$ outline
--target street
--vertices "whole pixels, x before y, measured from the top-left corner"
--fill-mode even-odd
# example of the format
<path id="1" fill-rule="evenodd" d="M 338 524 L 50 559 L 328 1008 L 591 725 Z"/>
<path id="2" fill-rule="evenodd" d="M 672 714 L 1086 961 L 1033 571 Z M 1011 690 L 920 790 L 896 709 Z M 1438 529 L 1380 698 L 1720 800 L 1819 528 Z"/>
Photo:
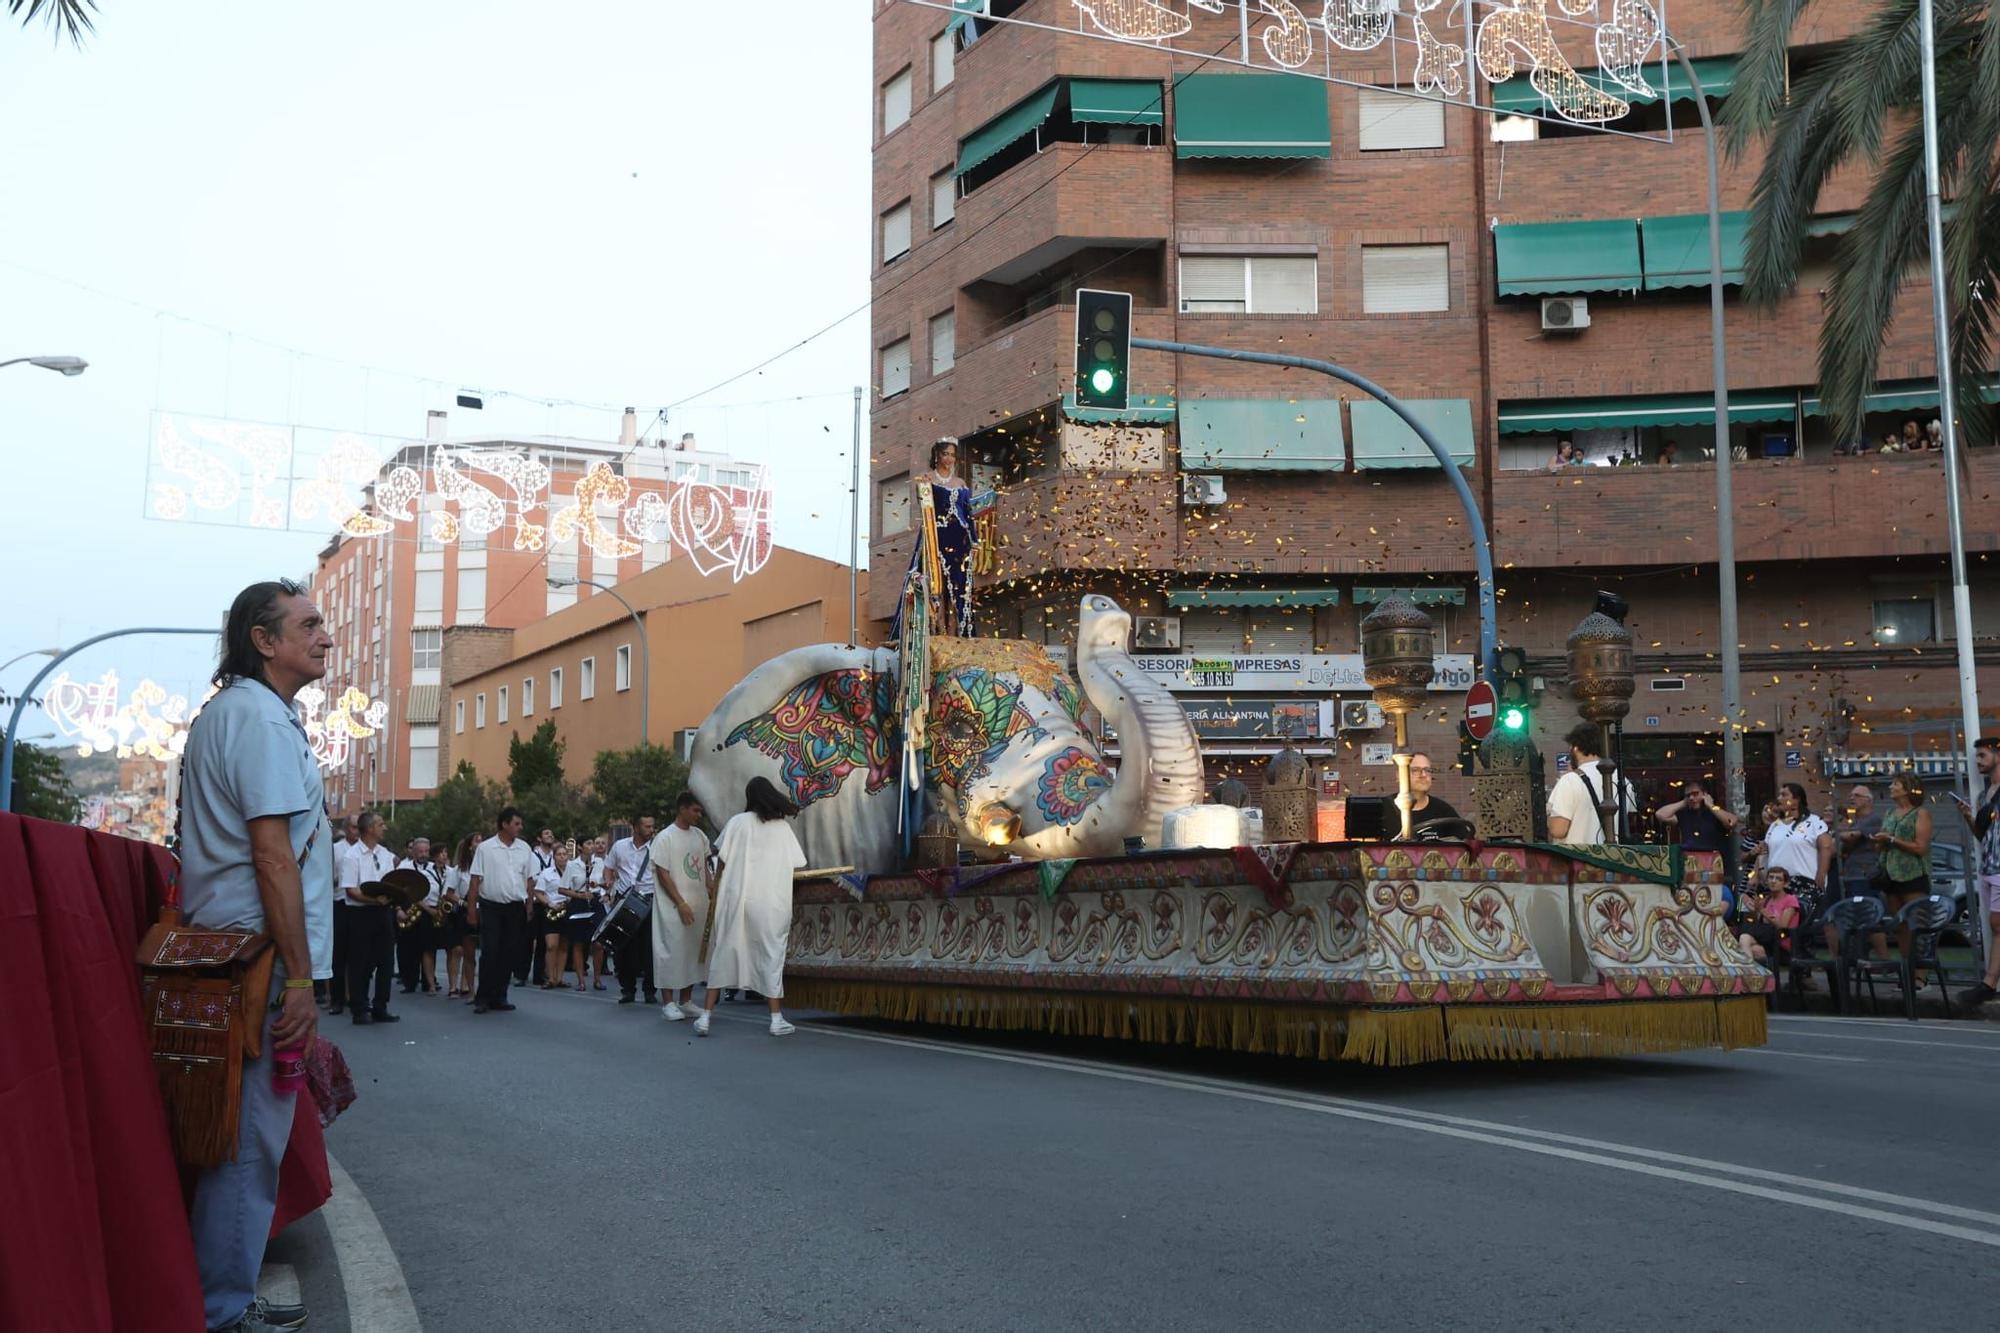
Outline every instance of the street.
<path id="1" fill-rule="evenodd" d="M 1597 1327 L 1884 1326 L 1906 1307 L 1941 1329 L 1991 1326 L 2000 1293 L 2000 1200 L 1983 1127 L 2000 1058 L 2000 1029 L 1981 1024 L 1775 1016 L 1767 1049 L 1560 1065 L 1446 1065 L 1399 1071 L 810 1019 L 788 1040 L 766 1036 L 761 1006 L 725 1004 L 711 1039 L 605 994 L 518 992 L 518 1013 L 477 1017 L 448 999 L 399 995 L 400 1025 L 362 1031 L 326 1024 L 353 1064 L 360 1100 L 330 1132 L 336 1200 L 272 1245 L 266 1278 L 296 1282 L 320 1329 L 738 1328 Z"/>

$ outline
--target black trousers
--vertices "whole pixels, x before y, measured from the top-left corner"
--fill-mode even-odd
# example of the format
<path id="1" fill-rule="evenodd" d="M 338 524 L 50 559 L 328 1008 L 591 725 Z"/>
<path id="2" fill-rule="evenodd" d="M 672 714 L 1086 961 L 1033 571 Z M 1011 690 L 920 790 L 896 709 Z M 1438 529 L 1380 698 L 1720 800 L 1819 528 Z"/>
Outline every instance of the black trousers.
<path id="1" fill-rule="evenodd" d="M 432 923 L 428 916 L 420 916 L 409 927 L 398 927 L 396 934 L 398 973 L 404 991 L 414 990 L 421 979 L 421 962 L 427 952 L 434 955 L 441 942 L 441 928 Z"/>
<path id="2" fill-rule="evenodd" d="M 338 897 L 332 910 L 333 932 L 332 974 L 327 984 L 329 1006 L 337 1010 L 345 1006 L 347 991 L 347 968 L 350 909 Z"/>
<path id="3" fill-rule="evenodd" d="M 484 1006 L 506 1002 L 509 982 L 527 944 L 526 903 L 492 903 L 482 901 L 479 905 L 479 931 L 480 947 L 476 1001 Z"/>
<path id="4" fill-rule="evenodd" d="M 347 994 L 350 1005 L 358 1013 L 366 1006 L 378 1015 L 388 1011 L 396 945 L 393 909 L 383 905 L 351 905 L 337 910 L 348 916 Z"/>
<path id="5" fill-rule="evenodd" d="M 615 952 L 616 972 L 622 996 L 630 997 L 641 990 L 650 1003 L 655 993 L 651 933 L 649 928 L 640 931 Z"/>

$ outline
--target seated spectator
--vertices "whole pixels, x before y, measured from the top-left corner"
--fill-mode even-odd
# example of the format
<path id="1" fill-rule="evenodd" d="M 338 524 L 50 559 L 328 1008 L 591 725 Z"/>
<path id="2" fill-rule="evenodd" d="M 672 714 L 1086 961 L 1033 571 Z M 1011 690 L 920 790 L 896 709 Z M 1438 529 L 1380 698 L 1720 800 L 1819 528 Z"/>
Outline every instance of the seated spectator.
<path id="1" fill-rule="evenodd" d="M 1886 454 L 1902 453 L 1903 448 L 1900 436 L 1893 431 L 1885 434 L 1879 452 Z"/>
<path id="2" fill-rule="evenodd" d="M 1917 452 L 1925 447 L 1923 430 L 1915 420 L 1911 419 L 1904 423 L 1900 440 L 1902 452 Z"/>
<path id="3" fill-rule="evenodd" d="M 1563 440 L 1558 442 L 1556 451 L 1548 466 L 1549 471 L 1560 471 L 1575 462 L 1577 458 L 1575 446 L 1569 440 Z"/>
<path id="4" fill-rule="evenodd" d="M 1677 455 L 1678 449 L 1676 442 L 1669 440 L 1661 444 L 1655 461 L 1660 465 L 1667 466 L 1676 466 L 1678 461 Z"/>
<path id="5" fill-rule="evenodd" d="M 1933 450 L 1941 450 L 1943 446 L 1943 428 L 1941 420 L 1933 419 L 1928 424 L 1926 435 L 1926 447 Z"/>
<path id="6" fill-rule="evenodd" d="M 1739 942 L 1755 961 L 1764 962 L 1789 949 L 1781 937 L 1782 931 L 1796 928 L 1800 924 L 1802 909 L 1801 900 L 1791 892 L 1788 873 L 1783 868 L 1769 867 L 1763 874 L 1760 894 L 1744 896 L 1744 915 L 1748 918 L 1742 926 Z"/>

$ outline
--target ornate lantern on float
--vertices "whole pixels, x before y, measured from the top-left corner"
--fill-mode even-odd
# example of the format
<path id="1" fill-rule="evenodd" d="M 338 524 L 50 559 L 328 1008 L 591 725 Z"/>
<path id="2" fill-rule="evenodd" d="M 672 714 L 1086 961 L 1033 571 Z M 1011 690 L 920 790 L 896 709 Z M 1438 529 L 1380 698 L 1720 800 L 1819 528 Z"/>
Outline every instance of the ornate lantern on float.
<path id="1" fill-rule="evenodd" d="M 1273 843 L 1312 841 L 1315 835 L 1316 793 L 1311 766 L 1297 749 L 1288 746 L 1271 759 L 1267 767 L 1260 798 L 1263 811 L 1263 840 Z"/>
<path id="2" fill-rule="evenodd" d="M 1361 624 L 1365 677 L 1379 706 L 1394 719 L 1395 738 L 1394 760 L 1398 770 L 1397 805 L 1401 814 L 1401 838 L 1412 836 L 1407 715 L 1423 707 L 1428 699 L 1428 685 L 1434 673 L 1433 651 L 1434 633 L 1430 617 L 1405 598 L 1393 597 L 1377 605 Z"/>

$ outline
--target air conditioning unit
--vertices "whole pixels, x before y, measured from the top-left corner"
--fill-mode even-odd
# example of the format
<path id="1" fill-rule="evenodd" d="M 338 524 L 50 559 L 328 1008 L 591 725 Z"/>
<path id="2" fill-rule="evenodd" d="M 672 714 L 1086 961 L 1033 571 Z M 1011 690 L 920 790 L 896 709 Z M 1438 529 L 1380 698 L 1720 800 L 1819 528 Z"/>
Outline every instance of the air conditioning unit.
<path id="1" fill-rule="evenodd" d="M 1544 332 L 1576 332 L 1588 328 L 1591 322 L 1589 312 L 1588 299 L 1580 297 L 1548 297 L 1541 300 L 1541 327 Z"/>
<path id="2" fill-rule="evenodd" d="M 1155 651 L 1179 650 L 1181 644 L 1181 620 L 1177 617 L 1152 617 L 1143 616 L 1134 618 L 1133 644 L 1134 650 Z"/>
<path id="3" fill-rule="evenodd" d="M 693 728 L 681 728 L 675 730 L 673 738 L 674 749 L 684 763 L 691 763 L 697 729 Z"/>
<path id="4" fill-rule="evenodd" d="M 1385 712 L 1379 705 L 1369 700 L 1342 700 L 1339 707 L 1338 728 L 1339 732 L 1360 731 L 1372 731 L 1380 729 L 1385 724 Z"/>
<path id="5" fill-rule="evenodd" d="M 1195 507 L 1221 504 L 1227 501 L 1227 494 L 1222 476 L 1215 474 L 1201 474 L 1189 473 L 1182 476 L 1182 502 L 1184 506 Z"/>

